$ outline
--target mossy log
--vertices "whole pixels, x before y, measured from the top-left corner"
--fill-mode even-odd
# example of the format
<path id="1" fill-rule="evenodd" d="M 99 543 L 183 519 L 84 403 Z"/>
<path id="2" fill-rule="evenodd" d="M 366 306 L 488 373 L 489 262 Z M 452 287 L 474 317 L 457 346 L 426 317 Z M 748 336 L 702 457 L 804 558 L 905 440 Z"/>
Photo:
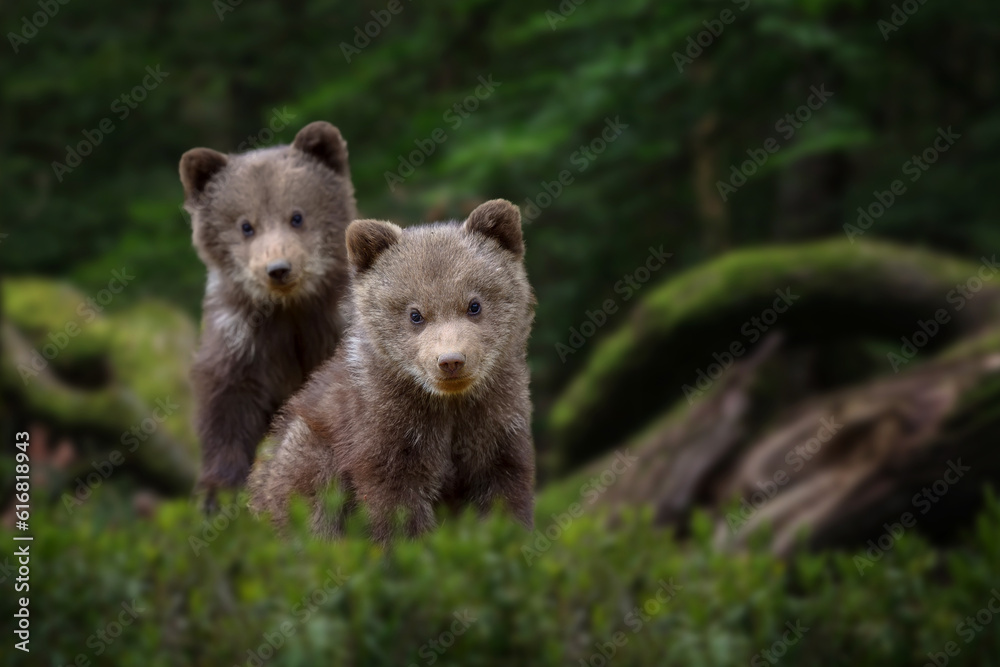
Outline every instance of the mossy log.
<path id="1" fill-rule="evenodd" d="M 715 384 L 718 368 L 750 357 L 770 330 L 783 331 L 788 351 L 812 350 L 810 362 L 820 377 L 802 391 L 826 390 L 891 370 L 888 353 L 901 351 L 901 337 L 913 336 L 921 321 L 931 320 L 943 309 L 949 318 L 925 344 L 913 364 L 974 333 L 996 317 L 1000 300 L 1000 280 L 972 283 L 980 288 L 967 298 L 961 294 L 981 266 L 930 252 L 882 243 L 855 243 L 837 241 L 739 250 L 674 277 L 647 293 L 622 326 L 597 343 L 583 368 L 554 403 L 541 438 L 565 470 L 587 461 L 628 438 L 665 407 L 685 399 L 704 400 L 706 385 Z M 769 312 L 777 304 L 784 313 Z M 732 355 L 734 343 L 742 354 Z"/>
<path id="2" fill-rule="evenodd" d="M 889 245 L 828 242 L 810 245 L 738 252 L 667 282 L 641 304 L 628 323 L 596 349 L 592 361 L 561 400 L 551 422 L 566 452 L 593 451 L 611 442 L 639 458 L 610 485 L 601 500 L 613 507 L 652 505 L 656 520 L 685 534 L 695 509 L 714 517 L 717 544 L 739 548 L 768 528 L 772 550 L 786 554 L 802 541 L 813 548 L 862 543 L 903 527 L 946 538 L 975 515 L 985 487 L 1000 482 L 1000 286 L 991 282 L 992 268 Z M 693 401 L 677 392 L 676 376 L 662 364 L 695 350 L 727 349 L 711 342 L 735 338 L 733 326 L 766 307 L 783 284 L 802 297 L 755 343 Z M 802 370 L 818 358 L 837 366 L 857 365 L 853 372 L 825 384 Z M 615 453 L 590 464 L 586 475 L 609 468 Z M 664 378 L 673 378 L 662 391 L 642 394 Z"/>
<path id="3" fill-rule="evenodd" d="M 775 337 L 753 358 L 743 361 L 704 403 L 672 410 L 627 446 L 638 459 L 608 490 L 602 500 L 614 507 L 652 504 L 656 520 L 686 533 L 693 510 L 704 509 L 716 518 L 716 543 L 723 547 L 743 547 L 761 528 L 769 531 L 772 550 L 788 554 L 803 538 L 810 547 L 844 546 L 877 539 L 896 523 L 938 537 L 950 537 L 976 515 L 985 486 L 1000 483 L 1000 336 L 990 335 L 906 371 L 794 404 L 764 427 L 755 424 L 754 413 L 761 409 L 759 383 L 764 367 L 775 360 L 779 337 Z M 593 470 L 608 466 L 610 459 L 593 464 Z"/>
<path id="4" fill-rule="evenodd" d="M 171 493 L 185 493 L 192 487 L 197 470 L 197 441 L 191 425 L 192 401 L 186 373 L 196 344 L 196 328 L 189 317 L 167 304 L 150 301 L 108 314 L 99 304 L 88 305 L 86 296 L 68 285 L 44 279 L 4 279 L 0 317 L 0 389 L 9 412 L 23 425 L 42 423 L 57 436 L 67 437 L 83 446 L 74 472 L 92 472 L 91 462 L 118 450 L 124 458 L 122 465 L 152 487 Z"/>

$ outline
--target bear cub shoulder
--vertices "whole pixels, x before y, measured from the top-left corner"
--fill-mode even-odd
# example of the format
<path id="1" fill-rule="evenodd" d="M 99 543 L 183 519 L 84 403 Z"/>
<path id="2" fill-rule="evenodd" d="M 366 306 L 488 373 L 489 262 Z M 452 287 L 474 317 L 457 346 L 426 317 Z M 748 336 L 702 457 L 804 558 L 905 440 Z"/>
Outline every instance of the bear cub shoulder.
<path id="1" fill-rule="evenodd" d="M 347 516 L 360 505 L 366 510 L 374 541 L 391 542 L 400 517 L 407 535 L 416 536 L 435 527 L 434 509 L 441 504 L 455 509 L 470 505 L 485 514 L 499 500 L 525 527 L 533 526 L 534 450 L 530 429 L 531 413 L 526 348 L 536 303 L 524 269 L 520 211 L 505 200 L 492 200 L 477 207 L 463 223 L 437 223 L 402 229 L 392 223 L 369 220 L 353 221 L 345 237 L 352 271 L 350 324 L 336 353 L 283 408 L 273 431 L 278 442 L 271 460 L 257 462 L 250 480 L 251 508 L 268 512 L 279 527 L 286 523 L 290 495 L 299 493 L 314 503 L 313 530 L 328 537 L 339 533 Z M 324 490 L 335 482 L 345 501 L 332 518 L 324 513 Z"/>
<path id="2" fill-rule="evenodd" d="M 339 307 L 349 282 L 344 231 L 357 214 L 345 143 L 338 129 L 326 122 L 314 122 L 300 130 L 292 144 L 228 155 L 206 148 L 191 149 L 182 156 L 179 169 L 193 228 L 193 244 L 208 270 L 200 345 L 191 374 L 197 403 L 196 426 L 202 445 L 202 475 L 199 483 L 211 507 L 216 489 L 243 485 L 258 447 L 276 411 L 318 365 L 332 355 L 344 326 Z"/>

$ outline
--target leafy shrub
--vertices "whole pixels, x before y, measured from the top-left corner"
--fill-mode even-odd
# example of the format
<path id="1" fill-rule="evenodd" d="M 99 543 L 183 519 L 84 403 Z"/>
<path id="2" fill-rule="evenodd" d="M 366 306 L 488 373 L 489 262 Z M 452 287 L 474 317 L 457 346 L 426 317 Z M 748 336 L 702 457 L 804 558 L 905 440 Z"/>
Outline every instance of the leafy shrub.
<path id="1" fill-rule="evenodd" d="M 951 664 L 995 664 L 1000 652 L 1000 625 L 983 624 L 980 631 L 956 627 L 997 595 L 996 563 L 1000 562 L 1000 503 L 993 499 L 961 546 L 943 554 L 910 532 L 861 576 L 851 553 L 805 554 L 788 563 L 762 552 L 729 555 L 711 550 L 708 520 L 695 520 L 695 540 L 681 545 L 666 531 L 652 528 L 646 511 L 627 517 L 612 531 L 601 516 L 559 517 L 563 498 L 549 493 L 540 499 L 537 532 L 529 536 L 504 516 L 447 518 L 440 529 L 420 542 L 401 543 L 384 554 L 352 527 L 350 539 L 325 544 L 306 538 L 304 511 L 288 538 L 279 538 L 235 503 L 211 525 L 187 502 L 167 502 L 149 520 L 107 513 L 103 502 L 92 502 L 69 516 L 56 505 L 32 516 L 31 655 L 8 649 L 12 665 L 350 665 L 684 665 L 764 665 L 779 660 L 788 664 L 922 664 L 953 640 L 961 651 Z M 0 597 L 0 613 L 10 619 L 16 599 L 12 593 Z"/>

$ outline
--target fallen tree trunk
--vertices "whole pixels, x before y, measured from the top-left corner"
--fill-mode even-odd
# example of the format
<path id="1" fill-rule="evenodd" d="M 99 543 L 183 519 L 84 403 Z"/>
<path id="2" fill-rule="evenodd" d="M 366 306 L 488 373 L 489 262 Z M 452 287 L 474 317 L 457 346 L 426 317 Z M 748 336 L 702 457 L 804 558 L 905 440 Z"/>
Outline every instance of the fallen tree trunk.
<path id="1" fill-rule="evenodd" d="M 827 395 L 808 399 L 786 411 L 767 428 L 755 430 L 750 417 L 759 406 L 752 387 L 778 340 L 771 341 L 758 357 L 744 362 L 707 402 L 673 416 L 634 445 L 639 460 L 610 489 L 603 500 L 614 507 L 652 504 L 657 522 L 686 531 L 693 510 L 704 509 L 716 518 L 715 539 L 720 547 L 742 547 L 760 529 L 770 530 L 772 550 L 782 554 L 792 551 L 801 535 L 809 547 L 830 547 L 862 543 L 914 527 L 932 536 L 947 537 L 975 516 L 984 487 L 1000 480 L 1000 336 L 991 336 L 908 371 Z"/>
<path id="2" fill-rule="evenodd" d="M 566 393 L 551 420 L 567 459 L 623 442 L 638 458 L 601 497 L 612 508 L 652 505 L 656 522 L 687 533 L 694 512 L 701 509 L 713 517 L 717 545 L 739 549 L 765 529 L 773 551 L 787 554 L 801 542 L 813 548 L 893 540 L 911 527 L 936 537 L 947 537 L 976 514 L 985 487 L 1000 481 L 1000 288 L 988 281 L 996 274 L 991 259 L 978 266 L 887 245 L 854 246 L 829 242 L 800 248 L 741 252 L 699 268 L 658 288 L 639 306 L 629 322 L 594 351 L 593 360 Z M 785 283 L 802 297 L 780 319 L 693 396 L 677 395 L 678 372 L 663 367 L 696 350 L 730 349 L 717 343 L 732 337 L 735 322 L 766 306 L 776 287 Z M 815 369 L 822 363 L 856 368 L 836 382 L 824 382 Z M 593 463 L 592 470 L 607 468 L 611 456 Z"/>
<path id="3" fill-rule="evenodd" d="M 701 402 L 738 362 L 753 354 L 769 330 L 780 330 L 786 334 L 786 366 L 774 383 L 786 393 L 771 397 L 776 406 L 801 396 L 845 386 L 900 368 L 908 367 L 995 321 L 1000 295 L 1000 285 L 977 278 L 981 266 L 928 252 L 879 243 L 826 242 L 742 250 L 686 272 L 657 287 L 637 305 L 624 325 L 596 345 L 583 370 L 573 380 L 551 410 L 543 440 L 564 469 L 591 459 L 632 435 L 665 407 L 683 400 Z M 925 337 L 912 356 L 900 339 L 916 335 Z M 934 335 L 921 334 L 921 323 L 929 323 Z"/>

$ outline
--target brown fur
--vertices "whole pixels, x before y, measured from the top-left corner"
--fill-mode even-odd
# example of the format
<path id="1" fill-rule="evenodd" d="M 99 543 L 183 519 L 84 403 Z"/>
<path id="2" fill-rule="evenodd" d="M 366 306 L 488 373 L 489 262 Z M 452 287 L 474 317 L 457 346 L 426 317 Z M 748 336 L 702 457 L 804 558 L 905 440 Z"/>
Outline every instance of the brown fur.
<path id="1" fill-rule="evenodd" d="M 529 375 L 525 356 L 535 302 L 524 268 L 519 210 L 511 203 L 496 199 L 477 208 L 464 223 L 439 223 L 402 230 L 391 223 L 363 220 L 352 223 L 347 232 L 348 255 L 353 268 L 351 324 L 337 352 L 288 403 L 274 426 L 278 444 L 271 460 L 258 462 L 250 478 L 251 508 L 269 512 L 278 527 L 285 525 L 290 495 L 299 493 L 314 503 L 313 528 L 319 534 L 338 534 L 347 515 L 359 504 L 367 510 L 374 540 L 384 544 L 392 539 L 398 510 L 404 510 L 407 534 L 415 536 L 435 527 L 434 507 L 444 504 L 454 509 L 470 504 L 483 514 L 499 499 L 527 528 L 533 525 L 534 451 L 530 429 Z M 334 481 L 347 499 L 334 521 L 324 514 L 323 492 Z M 475 298 L 482 305 L 479 314 L 469 314 L 469 304 Z M 419 310 L 424 322 L 413 324 L 410 313 Z"/>
<path id="2" fill-rule="evenodd" d="M 332 355 L 344 324 L 338 310 L 348 282 L 344 229 L 357 215 L 345 144 L 338 130 L 327 122 L 315 122 L 301 129 L 292 144 L 228 156 L 206 148 L 191 149 L 181 157 L 180 174 L 185 191 L 185 207 L 192 215 L 194 245 L 209 271 L 204 301 L 202 338 L 192 371 L 197 406 L 196 425 L 202 444 L 203 463 L 200 484 L 211 507 L 216 489 L 242 486 L 248 474 L 258 445 L 277 409 L 320 363 Z M 241 227 L 245 222 L 252 225 L 253 235 L 247 238 Z M 293 227 L 292 219 L 296 212 L 302 216 L 300 227 Z"/>

